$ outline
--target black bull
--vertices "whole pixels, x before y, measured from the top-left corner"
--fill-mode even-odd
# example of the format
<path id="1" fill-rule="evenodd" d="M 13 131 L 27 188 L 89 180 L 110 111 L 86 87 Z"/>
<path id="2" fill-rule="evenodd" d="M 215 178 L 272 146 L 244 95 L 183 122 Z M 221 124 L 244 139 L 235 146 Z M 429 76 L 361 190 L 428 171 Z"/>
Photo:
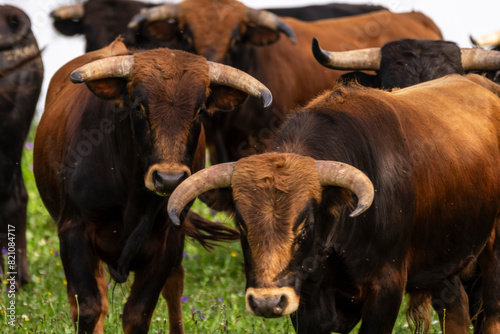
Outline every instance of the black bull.
<path id="1" fill-rule="evenodd" d="M 174 223 L 186 202 L 207 190 L 231 187 L 232 197 L 225 208 L 235 213 L 236 224 L 239 228 L 245 260 L 247 309 L 254 314 L 267 317 L 290 315 L 298 333 L 350 332 L 361 319 L 360 333 L 390 333 L 397 317 L 404 291 L 410 294 L 410 314 L 419 331 L 427 327 L 431 301 L 448 333 L 469 333 L 470 322 L 466 294 L 460 281 L 478 264 L 482 274 L 484 316 L 476 326 L 486 333 L 498 333 L 500 329 L 499 289 L 500 265 L 500 241 L 495 237 L 500 231 L 500 87 L 482 76 L 450 76 L 390 93 L 361 87 L 339 87 L 322 95 L 294 114 L 280 129 L 268 153 L 247 157 L 236 162 L 212 166 L 202 173 L 195 174 L 178 187 L 169 200 L 169 213 Z M 365 177 L 370 179 L 374 189 L 373 205 L 367 210 L 372 194 Z M 352 193 L 342 188 L 351 189 L 358 196 L 358 209 L 349 216 L 356 203 Z"/>
<path id="2" fill-rule="evenodd" d="M 0 253 L 0 271 L 13 272 L 17 282 L 22 285 L 29 282 L 26 242 L 26 214 L 28 197 L 24 183 L 21 168 L 22 151 L 36 107 L 43 79 L 43 66 L 36 40 L 31 30 L 31 24 L 27 15 L 18 8 L 11 6 L 0 6 L 0 177 L 0 249 L 7 251 L 8 266 L 4 267 L 4 257 Z"/>

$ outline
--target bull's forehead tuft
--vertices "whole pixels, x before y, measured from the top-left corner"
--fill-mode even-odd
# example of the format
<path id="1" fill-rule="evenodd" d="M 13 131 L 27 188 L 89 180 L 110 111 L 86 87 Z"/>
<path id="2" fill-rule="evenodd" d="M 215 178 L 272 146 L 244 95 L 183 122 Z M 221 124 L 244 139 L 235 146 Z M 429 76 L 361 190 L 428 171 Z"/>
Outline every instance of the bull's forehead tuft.
<path id="1" fill-rule="evenodd" d="M 274 216 L 278 217 L 290 215 L 295 215 L 312 199 L 320 201 L 322 188 L 319 181 L 314 159 L 294 154 L 267 153 L 260 155 L 255 155 L 242 159 L 236 164 L 232 179 L 234 198 L 240 208 L 248 208 L 248 214 L 252 214 L 252 210 L 258 209 L 259 213 L 272 212 Z"/>
<path id="2" fill-rule="evenodd" d="M 166 48 L 161 48 L 134 54 L 134 74 L 138 74 L 147 75 L 148 73 L 159 72 L 164 73 L 165 75 L 189 72 L 197 76 L 208 84 L 208 64 L 205 58 L 186 52 L 178 50 L 173 50 Z"/>

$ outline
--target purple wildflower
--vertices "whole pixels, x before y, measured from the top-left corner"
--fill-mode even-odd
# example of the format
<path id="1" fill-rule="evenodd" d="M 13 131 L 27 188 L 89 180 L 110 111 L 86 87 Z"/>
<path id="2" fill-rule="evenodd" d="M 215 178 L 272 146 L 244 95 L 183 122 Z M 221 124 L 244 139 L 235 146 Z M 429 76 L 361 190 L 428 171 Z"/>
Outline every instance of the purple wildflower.
<path id="1" fill-rule="evenodd" d="M 188 297 L 187 296 L 183 296 L 181 299 L 181 302 L 186 303 L 188 301 Z"/>
<path id="2" fill-rule="evenodd" d="M 218 299 L 220 303 L 221 301 L 221 304 L 224 300 L 224 298 L 220 298 L 221 299 Z"/>
<path id="3" fill-rule="evenodd" d="M 7 255 L 8 253 L 6 248 L 2 248 L 1 251 L 2 254 Z"/>
<path id="4" fill-rule="evenodd" d="M 25 144 L 25 148 L 28 150 L 32 150 L 34 146 L 33 147 L 33 143 L 29 142 L 26 142 Z"/>
<path id="5" fill-rule="evenodd" d="M 186 258 L 190 258 L 189 254 L 188 253 L 184 251 L 183 253 L 183 257 Z"/>

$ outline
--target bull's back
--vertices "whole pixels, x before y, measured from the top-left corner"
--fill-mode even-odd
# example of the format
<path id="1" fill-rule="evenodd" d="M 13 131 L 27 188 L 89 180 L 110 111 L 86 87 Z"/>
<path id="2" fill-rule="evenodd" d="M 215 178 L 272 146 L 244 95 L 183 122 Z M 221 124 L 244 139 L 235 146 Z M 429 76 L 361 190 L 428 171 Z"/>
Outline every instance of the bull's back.
<path id="1" fill-rule="evenodd" d="M 267 85 L 273 93 L 274 104 L 278 109 L 287 108 L 292 108 L 304 103 L 324 90 L 331 88 L 333 84 L 346 71 L 338 71 L 325 68 L 316 61 L 311 50 L 311 44 L 314 37 L 319 39 L 323 48 L 332 51 L 341 51 L 372 47 L 381 47 L 387 42 L 404 38 L 427 39 L 441 39 L 439 29 L 429 26 L 430 19 L 421 13 L 394 13 L 384 10 L 371 13 L 349 17 L 305 22 L 291 18 L 283 18 L 292 28 L 296 34 L 297 44 L 293 45 L 288 39 L 282 37 L 276 44 L 258 48 L 259 57 L 263 62 L 257 72 L 252 74 Z"/>
<path id="2" fill-rule="evenodd" d="M 311 102 L 306 110 L 330 113 L 333 127 L 349 125 L 349 133 L 343 128 L 336 129 L 339 134 L 334 141 L 330 140 L 332 147 L 328 152 L 345 152 L 336 148 L 340 142 L 352 157 L 340 161 L 350 163 L 366 172 L 374 184 L 376 193 L 373 205 L 366 213 L 367 223 L 374 227 L 373 235 L 385 236 L 376 243 L 385 243 L 393 251 L 407 250 L 406 256 L 409 264 L 409 285 L 418 284 L 423 287 L 428 277 L 443 279 L 464 269 L 472 258 L 476 256 L 489 238 L 500 201 L 500 99 L 487 88 L 458 75 L 452 75 L 393 92 L 358 87 L 340 87 Z M 334 153 L 330 153 L 328 160 L 340 160 Z M 398 235 L 390 241 L 388 231 Z M 358 241 L 352 247 L 359 247 Z"/>

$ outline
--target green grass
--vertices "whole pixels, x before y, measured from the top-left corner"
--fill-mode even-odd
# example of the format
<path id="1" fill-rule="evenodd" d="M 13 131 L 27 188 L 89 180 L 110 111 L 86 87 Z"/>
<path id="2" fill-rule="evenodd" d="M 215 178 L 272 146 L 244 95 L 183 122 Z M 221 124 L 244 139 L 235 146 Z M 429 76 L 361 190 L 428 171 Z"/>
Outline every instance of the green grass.
<path id="1" fill-rule="evenodd" d="M 183 261 L 186 273 L 183 308 L 186 333 L 295 333 L 289 318 L 271 319 L 263 319 L 252 316 L 245 310 L 243 260 L 239 242 L 228 244 L 227 249 L 217 248 L 209 253 L 196 243 L 188 241 L 185 248 L 185 257 Z M 17 319 L 14 328 L 7 325 L 6 309 L 10 300 L 4 288 L 0 294 L 0 333 L 73 333 L 73 327 L 69 313 L 69 303 L 66 296 L 66 283 L 59 254 L 59 247 L 56 228 L 45 209 L 38 194 L 32 171 L 32 150 L 28 144 L 24 152 L 22 164 L 25 181 L 29 194 L 27 235 L 29 264 L 31 283 L 15 294 Z M 121 324 L 121 313 L 127 297 L 131 280 L 121 285 L 111 282 L 108 295 L 110 304 L 105 326 L 105 333 L 122 333 Z M 150 333 L 168 333 L 168 319 L 166 302 L 160 298 L 152 319 Z M 402 308 L 393 333 L 409 333 Z M 207 217 L 213 218 L 207 208 L 199 202 L 195 202 L 194 210 Z M 431 333 L 440 333 L 439 325 L 434 319 Z M 220 214 L 215 217 L 231 224 L 228 218 Z M 31 131 L 27 143 L 33 143 L 34 131 Z"/>

